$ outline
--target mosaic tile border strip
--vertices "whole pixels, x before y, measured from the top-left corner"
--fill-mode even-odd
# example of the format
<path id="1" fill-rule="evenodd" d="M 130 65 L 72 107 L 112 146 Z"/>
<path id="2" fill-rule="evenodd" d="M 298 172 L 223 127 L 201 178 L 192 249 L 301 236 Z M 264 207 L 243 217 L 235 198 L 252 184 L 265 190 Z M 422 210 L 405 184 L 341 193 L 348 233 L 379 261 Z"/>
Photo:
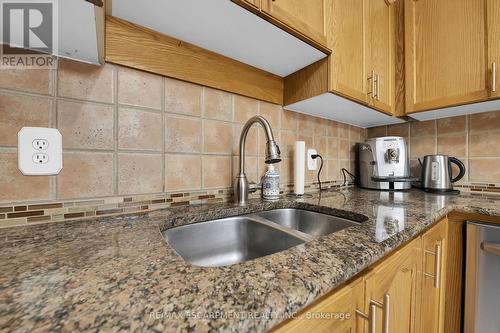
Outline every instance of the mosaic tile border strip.
<path id="1" fill-rule="evenodd" d="M 489 194 L 487 195 L 495 194 L 500 195 L 500 184 L 490 183 L 471 183 L 469 184 L 460 184 L 454 185 L 454 188 L 465 192 L 469 192 L 472 194 Z"/>
<path id="2" fill-rule="evenodd" d="M 226 202 L 232 199 L 232 188 L 206 190 L 202 191 L 166 193 L 146 195 L 108 197 L 84 200 L 51 202 L 29 203 L 0 206 L 0 228 L 74 220 L 99 216 L 109 216 L 152 211 L 171 207 L 206 204 L 218 202 Z M 500 184 L 483 183 L 455 184 L 455 188 L 473 195 L 489 195 L 493 194 L 500 195 Z M 329 181 L 322 183 L 323 189 L 349 187 L 355 184 L 343 185 L 342 181 Z M 293 193 L 293 184 L 282 185 L 281 194 Z M 318 187 L 317 183 L 305 185 L 305 192 L 317 191 Z M 258 198 L 262 194 L 258 191 L 251 194 L 250 198 Z"/>
<path id="3" fill-rule="evenodd" d="M 83 200 L 27 203 L 20 203 L 0 206 L 0 228 L 73 220 L 99 216 L 107 216 L 146 212 L 172 207 L 192 205 L 208 204 L 218 202 L 226 202 L 232 199 L 232 188 L 221 189 L 177 192 L 131 196 L 117 196 Z M 330 181 L 322 183 L 323 188 L 340 187 L 344 185 L 339 181 Z M 293 193 L 293 184 L 282 185 L 281 194 Z M 317 184 L 308 184 L 304 186 L 307 193 L 318 189 Z M 250 198 L 257 198 L 261 196 L 260 191 L 251 194 Z"/>

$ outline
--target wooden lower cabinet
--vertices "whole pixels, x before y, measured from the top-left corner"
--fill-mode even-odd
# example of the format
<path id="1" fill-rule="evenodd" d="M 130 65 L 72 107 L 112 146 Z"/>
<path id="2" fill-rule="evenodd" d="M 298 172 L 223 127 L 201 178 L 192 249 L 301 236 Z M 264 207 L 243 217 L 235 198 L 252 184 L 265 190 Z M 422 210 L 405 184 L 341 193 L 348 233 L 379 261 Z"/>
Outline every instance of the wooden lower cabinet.
<path id="1" fill-rule="evenodd" d="M 273 333 L 317 332 L 352 333 L 395 332 L 399 333 L 408 332 L 413 332 L 416 318 L 417 295 L 419 290 L 421 259 L 421 236 L 414 240 L 385 259 L 367 273 L 321 299 L 301 312 L 293 319 L 280 325 L 272 330 Z M 387 331 L 383 331 L 388 323 Z M 373 307 L 372 312 L 369 307 Z"/>
<path id="2" fill-rule="evenodd" d="M 421 289 L 422 301 L 425 305 L 420 307 L 420 319 L 418 325 L 418 332 L 432 332 L 439 333 L 444 332 L 444 305 L 445 293 L 444 282 L 446 278 L 447 231 L 448 223 L 447 218 L 441 221 L 422 236 L 422 244 L 423 248 L 422 261 L 422 285 Z"/>
<path id="3" fill-rule="evenodd" d="M 390 332 L 405 333 L 415 332 L 415 324 L 417 309 L 417 301 L 419 293 L 421 262 L 421 238 L 418 237 L 379 264 L 365 276 L 365 288 L 366 292 L 365 303 L 365 310 L 369 312 L 369 307 L 375 305 L 375 316 L 367 319 L 365 325 L 365 332 L 373 333 L 375 332 L 386 333 Z"/>
<path id="4" fill-rule="evenodd" d="M 273 333 L 317 332 L 352 333 L 432 333 L 443 332 L 444 312 L 444 297 L 446 268 L 447 234 L 447 219 L 444 219 L 428 231 L 394 252 L 359 277 L 329 294 L 307 308 L 292 319 L 281 324 L 272 330 Z"/>
<path id="5" fill-rule="evenodd" d="M 500 216 L 491 216 L 469 213 L 451 212 L 427 231 L 376 264 L 350 282 L 332 292 L 307 308 L 294 318 L 277 326 L 271 331 L 282 333 L 286 332 L 379 333 L 462 333 L 463 310 L 462 306 L 463 272 L 464 221 L 471 220 L 500 224 Z M 342 319 L 334 314 L 343 315 Z"/>
<path id="6" fill-rule="evenodd" d="M 336 332 L 343 333 L 363 333 L 364 320 L 356 315 L 356 309 L 361 308 L 364 302 L 364 283 L 363 278 L 358 278 L 315 303 L 304 310 L 293 319 L 283 324 L 272 330 L 272 332 L 277 333 L 305 332 L 326 333 Z"/>

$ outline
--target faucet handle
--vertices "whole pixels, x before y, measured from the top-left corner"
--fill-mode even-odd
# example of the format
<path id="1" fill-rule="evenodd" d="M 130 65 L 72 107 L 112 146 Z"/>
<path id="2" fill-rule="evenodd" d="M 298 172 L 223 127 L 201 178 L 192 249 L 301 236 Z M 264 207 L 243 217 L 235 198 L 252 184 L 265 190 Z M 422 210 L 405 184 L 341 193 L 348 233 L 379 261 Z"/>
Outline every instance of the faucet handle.
<path id="1" fill-rule="evenodd" d="M 257 191 L 261 186 L 260 182 L 259 184 L 258 184 L 254 182 L 248 182 L 248 191 L 249 193 L 253 193 Z"/>

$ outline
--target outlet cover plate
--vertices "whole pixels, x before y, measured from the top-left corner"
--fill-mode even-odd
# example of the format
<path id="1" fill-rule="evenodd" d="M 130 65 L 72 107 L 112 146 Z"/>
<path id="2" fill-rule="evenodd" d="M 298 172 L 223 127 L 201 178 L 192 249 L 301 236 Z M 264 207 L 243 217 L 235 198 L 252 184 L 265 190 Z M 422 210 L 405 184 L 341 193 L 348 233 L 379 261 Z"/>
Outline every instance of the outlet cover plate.
<path id="1" fill-rule="evenodd" d="M 53 128 L 29 127 L 23 127 L 18 133 L 18 167 L 23 175 L 57 175 L 61 171 L 63 166 L 62 159 L 62 136 L 58 130 Z M 45 148 L 40 149 L 34 144 L 35 140 L 42 140 L 49 144 L 40 146 Z M 36 158 L 37 154 L 44 157 L 40 160 Z"/>
<path id="2" fill-rule="evenodd" d="M 317 168 L 317 159 L 312 159 L 311 155 L 316 155 L 317 153 L 318 152 L 314 149 L 308 149 L 307 152 L 307 164 L 308 170 L 316 170 Z"/>

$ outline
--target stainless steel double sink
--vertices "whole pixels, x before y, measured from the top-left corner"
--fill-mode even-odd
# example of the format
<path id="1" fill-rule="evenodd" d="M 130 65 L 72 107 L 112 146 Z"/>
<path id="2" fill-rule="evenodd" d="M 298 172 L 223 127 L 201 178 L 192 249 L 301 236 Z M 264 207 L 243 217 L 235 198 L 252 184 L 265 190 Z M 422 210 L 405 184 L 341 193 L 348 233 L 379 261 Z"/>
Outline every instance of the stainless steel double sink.
<path id="1" fill-rule="evenodd" d="M 315 238 L 333 233 L 356 224 L 356 222 L 334 216 L 306 210 L 288 208 L 290 209 L 276 209 L 252 214 L 226 218 L 176 227 L 163 231 L 162 235 L 171 247 L 186 261 L 196 266 L 211 267 L 224 266 L 239 263 L 279 252 L 311 240 Z"/>

